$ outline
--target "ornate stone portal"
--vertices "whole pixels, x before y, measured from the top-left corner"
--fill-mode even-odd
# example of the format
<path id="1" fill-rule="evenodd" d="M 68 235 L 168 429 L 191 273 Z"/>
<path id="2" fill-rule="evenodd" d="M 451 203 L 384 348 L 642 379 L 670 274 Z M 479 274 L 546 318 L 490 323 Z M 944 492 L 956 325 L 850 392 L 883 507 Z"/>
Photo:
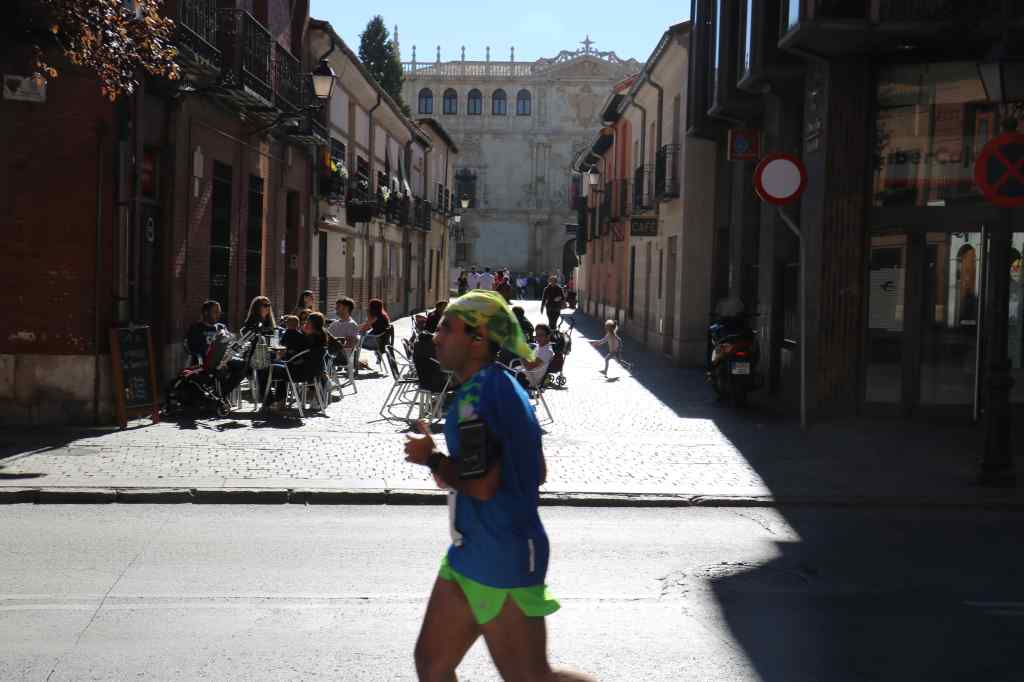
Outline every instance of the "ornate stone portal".
<path id="1" fill-rule="evenodd" d="M 588 35 L 582 48 L 532 62 L 506 61 L 490 61 L 490 47 L 485 61 L 440 61 L 440 47 L 434 62 L 418 63 L 414 46 L 411 61 L 404 64 L 405 78 L 402 94 L 416 117 L 436 117 L 460 147 L 459 167 L 475 172 L 475 206 L 465 212 L 462 221 L 464 245 L 454 251 L 462 256 L 458 267 L 476 266 L 538 272 L 561 269 L 566 223 L 574 223 L 577 215 L 570 208 L 568 170 L 575 155 L 600 125 L 600 109 L 614 84 L 638 72 L 643 64 L 633 59 L 623 60 L 612 52 L 596 51 Z M 450 112 L 452 92 L 455 96 L 456 113 Z"/>

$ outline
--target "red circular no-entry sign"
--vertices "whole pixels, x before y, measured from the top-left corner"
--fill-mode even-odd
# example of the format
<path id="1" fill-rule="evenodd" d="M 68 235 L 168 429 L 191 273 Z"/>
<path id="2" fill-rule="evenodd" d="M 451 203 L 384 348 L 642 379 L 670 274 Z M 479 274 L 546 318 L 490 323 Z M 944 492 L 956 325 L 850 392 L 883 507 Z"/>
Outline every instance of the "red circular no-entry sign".
<path id="1" fill-rule="evenodd" d="M 1024 206 L 1024 133 L 1005 133 L 993 139 L 986 144 L 974 165 L 974 176 L 976 184 L 986 199 L 996 206 L 1007 208 Z"/>
<path id="2" fill-rule="evenodd" d="M 754 178 L 755 191 L 762 200 L 777 205 L 784 205 L 797 199 L 803 191 L 807 182 L 807 175 L 806 170 L 802 162 L 794 156 L 787 154 L 777 153 L 765 156 L 755 169 Z"/>

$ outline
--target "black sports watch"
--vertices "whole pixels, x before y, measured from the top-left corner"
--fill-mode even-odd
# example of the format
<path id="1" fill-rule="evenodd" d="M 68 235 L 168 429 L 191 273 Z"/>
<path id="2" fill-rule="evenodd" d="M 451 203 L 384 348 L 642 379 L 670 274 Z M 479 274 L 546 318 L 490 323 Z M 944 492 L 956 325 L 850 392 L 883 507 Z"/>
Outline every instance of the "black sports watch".
<path id="1" fill-rule="evenodd" d="M 441 463 L 445 459 L 445 455 L 437 450 L 433 450 L 429 456 L 426 464 L 432 472 L 436 472 Z"/>

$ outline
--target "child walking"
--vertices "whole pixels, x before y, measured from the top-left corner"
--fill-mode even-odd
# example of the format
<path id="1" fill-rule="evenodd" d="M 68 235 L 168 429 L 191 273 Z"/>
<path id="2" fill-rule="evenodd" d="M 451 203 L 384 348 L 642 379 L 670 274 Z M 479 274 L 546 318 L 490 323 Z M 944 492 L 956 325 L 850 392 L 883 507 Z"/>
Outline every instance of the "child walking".
<path id="1" fill-rule="evenodd" d="M 628 370 L 631 368 L 631 364 L 623 360 L 621 351 L 622 345 L 621 339 L 617 333 L 617 322 L 614 320 L 607 320 L 605 324 L 606 335 L 600 340 L 590 342 L 594 348 L 607 344 L 608 350 L 605 359 L 605 367 L 601 372 L 607 376 L 610 360 L 614 359 L 621 365 Z"/>

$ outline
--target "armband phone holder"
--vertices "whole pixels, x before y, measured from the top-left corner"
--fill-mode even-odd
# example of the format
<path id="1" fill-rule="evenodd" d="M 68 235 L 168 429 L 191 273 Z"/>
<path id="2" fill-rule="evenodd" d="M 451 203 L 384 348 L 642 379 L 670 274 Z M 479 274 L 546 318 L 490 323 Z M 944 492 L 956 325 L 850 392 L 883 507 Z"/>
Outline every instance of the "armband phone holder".
<path id="1" fill-rule="evenodd" d="M 494 440 L 484 422 L 478 419 L 460 423 L 459 428 L 459 479 L 473 479 L 482 477 L 486 472 L 491 460 L 495 455 L 493 449 L 495 445 Z"/>

